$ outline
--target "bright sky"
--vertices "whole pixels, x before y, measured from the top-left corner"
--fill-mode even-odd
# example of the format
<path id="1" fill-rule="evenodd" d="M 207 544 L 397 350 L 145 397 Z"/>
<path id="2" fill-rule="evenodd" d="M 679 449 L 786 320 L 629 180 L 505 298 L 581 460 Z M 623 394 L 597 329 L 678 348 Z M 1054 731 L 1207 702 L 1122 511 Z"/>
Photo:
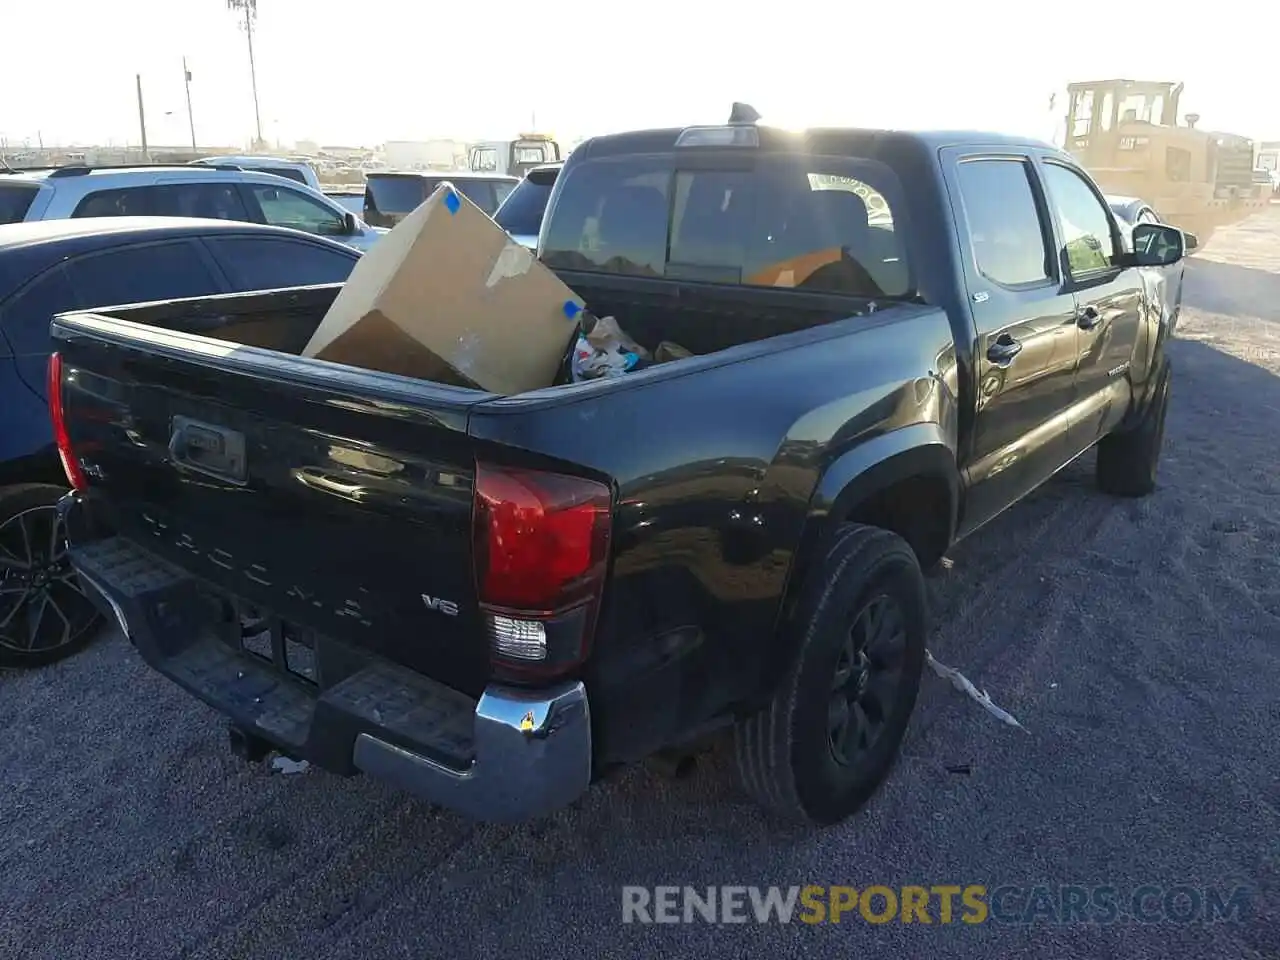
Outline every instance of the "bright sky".
<path id="1" fill-rule="evenodd" d="M 1262 139 L 1280 137 L 1275 83 L 1265 83 L 1276 31 L 1229 0 L 1238 15 L 1194 17 L 1192 3 L 1165 5 L 1188 13 L 1153 18 L 1159 4 L 1042 5 L 1008 0 L 973 0 L 965 4 L 794 0 L 726 5 L 705 0 L 652 0 L 618 3 L 512 0 L 443 5 L 419 0 L 261 0 L 255 40 L 263 131 L 266 138 L 371 145 L 389 139 L 507 139 L 532 125 L 561 139 L 642 126 L 722 121 L 734 99 L 750 102 L 773 123 L 989 128 L 1050 138 L 1066 107 L 1062 89 L 1069 80 L 1123 77 L 1186 82 L 1180 112 L 1200 112 L 1201 126 Z M 254 120 L 245 36 L 223 0 L 61 0 L 7 4 L 1 21 L 6 38 L 0 134 L 10 145 L 139 142 L 134 75 L 141 72 L 151 145 L 189 142 L 181 63 L 188 57 L 197 138 L 202 145 L 242 146 L 253 136 Z M 1057 110 L 1048 113 L 1049 94 L 1059 90 Z"/>

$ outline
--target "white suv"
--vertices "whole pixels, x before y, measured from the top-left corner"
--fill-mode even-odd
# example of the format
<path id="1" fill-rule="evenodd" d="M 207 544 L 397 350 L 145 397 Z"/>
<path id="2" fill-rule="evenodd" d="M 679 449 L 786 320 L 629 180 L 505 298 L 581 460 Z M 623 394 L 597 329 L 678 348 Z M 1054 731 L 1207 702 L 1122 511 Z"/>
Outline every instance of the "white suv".
<path id="1" fill-rule="evenodd" d="M 247 171 L 234 166 L 152 166 L 116 167 L 65 166 L 7 172 L 0 167 L 0 223 L 109 216 L 162 216 L 195 217 L 272 224 L 332 238 L 364 252 L 386 231 L 371 227 L 328 197 L 304 185 L 274 175 Z"/>

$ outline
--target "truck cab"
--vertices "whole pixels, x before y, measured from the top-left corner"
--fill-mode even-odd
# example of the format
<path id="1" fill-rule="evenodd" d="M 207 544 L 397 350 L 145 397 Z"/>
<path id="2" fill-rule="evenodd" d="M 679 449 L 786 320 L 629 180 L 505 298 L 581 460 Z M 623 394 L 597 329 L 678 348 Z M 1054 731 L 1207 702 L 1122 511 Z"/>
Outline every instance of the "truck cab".
<path id="1" fill-rule="evenodd" d="M 545 164 L 557 162 L 563 159 L 559 144 L 547 134 L 521 134 L 516 140 L 483 142 L 472 144 L 468 156 L 468 166 L 472 171 L 522 177 L 535 167 Z"/>

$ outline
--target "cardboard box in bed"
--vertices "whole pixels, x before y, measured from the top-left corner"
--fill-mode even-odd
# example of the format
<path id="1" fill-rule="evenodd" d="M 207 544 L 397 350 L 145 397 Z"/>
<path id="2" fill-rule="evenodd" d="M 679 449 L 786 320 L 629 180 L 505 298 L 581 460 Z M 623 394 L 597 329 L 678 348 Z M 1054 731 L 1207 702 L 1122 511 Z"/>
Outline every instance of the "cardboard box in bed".
<path id="1" fill-rule="evenodd" d="M 303 356 L 504 394 L 515 394 L 551 385 L 575 335 L 582 303 L 575 294 L 468 199 L 446 182 L 363 255 L 303 351 Z"/>

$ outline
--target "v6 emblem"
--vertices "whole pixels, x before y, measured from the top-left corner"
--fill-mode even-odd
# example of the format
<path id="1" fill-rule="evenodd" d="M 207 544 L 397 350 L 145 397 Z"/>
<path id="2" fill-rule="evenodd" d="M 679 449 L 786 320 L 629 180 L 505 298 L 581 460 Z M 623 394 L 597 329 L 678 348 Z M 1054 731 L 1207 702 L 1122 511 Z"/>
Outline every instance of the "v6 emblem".
<path id="1" fill-rule="evenodd" d="M 427 608 L 431 610 L 439 612 L 452 617 L 458 615 L 458 606 L 454 602 L 443 599 L 430 596 L 426 594 L 421 594 L 422 598 Z"/>

